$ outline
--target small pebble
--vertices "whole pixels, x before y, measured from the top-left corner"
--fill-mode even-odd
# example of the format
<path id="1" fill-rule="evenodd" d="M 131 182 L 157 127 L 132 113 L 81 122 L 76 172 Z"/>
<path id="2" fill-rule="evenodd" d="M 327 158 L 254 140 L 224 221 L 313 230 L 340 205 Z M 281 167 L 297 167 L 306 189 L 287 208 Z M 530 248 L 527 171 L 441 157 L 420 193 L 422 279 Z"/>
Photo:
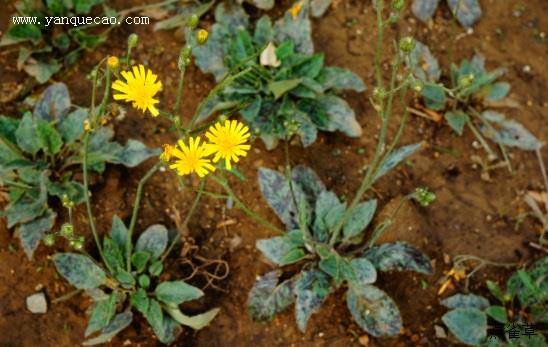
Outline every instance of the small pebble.
<path id="1" fill-rule="evenodd" d="M 434 325 L 435 334 L 436 338 L 442 339 L 446 339 L 447 337 L 446 333 L 443 327 L 442 327 L 438 325 Z"/>
<path id="2" fill-rule="evenodd" d="M 361 336 L 360 336 L 358 340 L 360 344 L 360 345 L 365 346 L 369 346 L 369 339 L 368 335 L 363 335 Z"/>
<path id="3" fill-rule="evenodd" d="M 45 314 L 47 311 L 47 303 L 46 298 L 43 292 L 39 292 L 39 293 L 34 294 L 26 298 L 26 305 L 28 310 L 34 314 Z"/>

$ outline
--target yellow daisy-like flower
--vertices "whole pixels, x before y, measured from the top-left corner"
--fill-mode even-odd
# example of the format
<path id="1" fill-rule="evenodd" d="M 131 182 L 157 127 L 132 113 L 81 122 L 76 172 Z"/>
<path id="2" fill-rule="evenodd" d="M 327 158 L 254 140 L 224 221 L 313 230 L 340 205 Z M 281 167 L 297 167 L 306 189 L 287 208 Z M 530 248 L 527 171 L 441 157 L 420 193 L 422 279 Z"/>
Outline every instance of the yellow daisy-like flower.
<path id="1" fill-rule="evenodd" d="M 121 94 L 114 94 L 113 96 L 115 100 L 121 100 L 133 103 L 133 107 L 145 112 L 147 109 L 155 118 L 159 113 L 155 105 L 160 101 L 154 98 L 157 93 L 162 87 L 162 83 L 157 80 L 157 75 L 153 74 L 151 70 L 146 71 L 145 67 L 142 65 L 132 67 L 132 71 L 126 71 L 120 72 L 126 81 L 116 80 L 112 85 L 112 88 L 117 91 L 121 92 Z"/>
<path id="2" fill-rule="evenodd" d="M 210 159 L 205 159 L 209 155 L 206 152 L 205 144 L 200 144 L 200 137 L 190 137 L 188 147 L 183 140 L 178 140 L 178 147 L 173 148 L 171 155 L 175 158 L 177 158 L 170 168 L 175 169 L 179 175 L 188 175 L 193 172 L 197 173 L 199 177 L 205 177 L 209 172 L 213 172 L 215 168 L 211 163 Z"/>
<path id="3" fill-rule="evenodd" d="M 250 136 L 248 127 L 241 123 L 235 120 L 230 121 L 226 120 L 224 124 L 218 123 L 210 127 L 205 135 L 211 143 L 206 144 L 207 154 L 215 154 L 212 162 L 217 163 L 221 158 L 225 160 L 226 169 L 231 171 L 231 161 L 238 162 L 240 157 L 245 157 L 251 145 L 245 144 Z"/>

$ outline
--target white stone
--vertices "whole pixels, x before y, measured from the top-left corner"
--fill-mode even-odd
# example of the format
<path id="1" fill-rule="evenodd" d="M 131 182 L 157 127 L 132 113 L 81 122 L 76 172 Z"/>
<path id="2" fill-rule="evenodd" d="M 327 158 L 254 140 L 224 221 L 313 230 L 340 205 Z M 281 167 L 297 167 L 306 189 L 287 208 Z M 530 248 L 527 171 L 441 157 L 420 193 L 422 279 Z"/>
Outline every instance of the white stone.
<path id="1" fill-rule="evenodd" d="M 28 310 L 34 314 L 43 314 L 47 313 L 47 303 L 46 298 L 43 292 L 39 292 L 39 293 L 34 294 L 26 298 L 26 305 Z"/>

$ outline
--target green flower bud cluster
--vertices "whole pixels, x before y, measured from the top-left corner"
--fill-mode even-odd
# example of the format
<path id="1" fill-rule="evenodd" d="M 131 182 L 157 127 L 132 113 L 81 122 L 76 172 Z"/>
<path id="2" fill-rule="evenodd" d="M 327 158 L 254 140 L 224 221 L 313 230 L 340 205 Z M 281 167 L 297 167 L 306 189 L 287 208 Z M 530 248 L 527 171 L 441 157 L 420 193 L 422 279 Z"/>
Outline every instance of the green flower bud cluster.
<path id="1" fill-rule="evenodd" d="M 436 195 L 432 192 L 429 191 L 425 188 L 417 188 L 414 193 L 413 197 L 421 206 L 426 207 L 430 205 L 436 198 Z"/>
<path id="2" fill-rule="evenodd" d="M 42 240 L 46 246 L 50 247 L 54 245 L 56 236 L 59 236 L 69 241 L 69 246 L 77 250 L 83 249 L 85 242 L 85 238 L 82 236 L 78 236 L 78 237 L 74 235 L 74 228 L 73 224 L 69 223 L 64 223 L 60 229 L 57 233 L 50 233 L 43 236 Z"/>

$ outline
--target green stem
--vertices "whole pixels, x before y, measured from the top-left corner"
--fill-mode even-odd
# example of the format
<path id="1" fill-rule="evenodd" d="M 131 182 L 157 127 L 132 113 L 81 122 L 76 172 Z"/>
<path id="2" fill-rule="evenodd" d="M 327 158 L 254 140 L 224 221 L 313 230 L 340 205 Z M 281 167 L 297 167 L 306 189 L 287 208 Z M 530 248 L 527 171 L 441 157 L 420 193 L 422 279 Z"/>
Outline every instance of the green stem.
<path id="1" fill-rule="evenodd" d="M 138 184 L 135 200 L 129 227 L 128 230 L 128 234 L 126 242 L 126 263 L 127 271 L 130 272 L 131 270 L 131 264 L 132 242 L 132 236 L 135 226 L 140 205 L 142 194 L 143 188 L 148 179 L 158 170 L 161 165 L 161 162 L 157 162 L 141 179 Z"/>
<path id="2" fill-rule="evenodd" d="M 202 179 L 199 186 L 198 191 L 186 216 L 181 226 L 182 230 L 179 231 L 183 232 L 186 229 L 190 220 L 194 213 L 197 207 L 201 197 L 204 191 L 206 180 Z M 167 258 L 176 244 L 178 240 L 178 236 L 175 236 L 172 241 L 167 250 L 161 258 L 162 262 Z"/>
<path id="3" fill-rule="evenodd" d="M 180 103 L 183 91 L 184 80 L 186 68 L 185 64 L 181 64 L 181 69 L 179 77 L 178 84 L 176 100 L 173 110 L 173 113 L 176 114 L 179 112 L 180 107 Z"/>
<path id="4" fill-rule="evenodd" d="M 16 182 L 8 179 L 4 179 L 1 181 L 2 185 L 6 184 L 7 185 L 23 189 L 33 189 L 34 187 L 27 185 L 23 183 Z"/>
<path id="5" fill-rule="evenodd" d="M 384 0 L 377 0 L 375 8 L 376 8 L 377 28 L 377 44 L 374 61 L 377 85 L 378 88 L 383 89 L 384 84 L 382 76 L 382 70 L 381 61 L 383 45 L 383 32 L 384 28 L 382 16 L 382 12 L 384 5 Z"/>
<path id="6" fill-rule="evenodd" d="M 91 231 L 95 242 L 102 260 L 111 273 L 112 270 L 104 255 L 96 227 L 92 210 L 91 205 L 89 194 L 88 171 L 88 157 L 89 137 L 90 133 L 87 131 L 84 137 L 83 154 L 83 164 L 82 162 L 83 170 L 84 199 Z"/>
<path id="7" fill-rule="evenodd" d="M 243 211 L 250 217 L 260 224 L 279 234 L 285 234 L 285 231 L 278 228 L 263 218 L 258 214 L 249 209 L 242 201 L 238 199 L 228 184 L 225 180 L 213 174 L 208 175 L 222 187 L 233 201 L 235 205 Z"/>
<path id="8" fill-rule="evenodd" d="M 499 157 L 496 154 L 490 147 L 481 134 L 474 125 L 472 121 L 468 119 L 467 123 L 469 127 L 482 146 L 488 154 L 489 157 L 495 158 Z"/>
<path id="9" fill-rule="evenodd" d="M 456 5 L 455 10 L 451 9 L 450 10 L 452 14 L 452 18 L 450 32 L 449 47 L 448 51 L 449 61 L 450 70 L 453 63 L 454 55 L 454 48 L 456 35 L 457 21 L 457 14 L 459 7 L 460 9 L 460 4 L 461 0 L 458 0 Z M 454 76 L 453 75 L 450 71 L 449 75 L 450 75 L 451 81 L 453 88 L 456 84 L 458 82 L 454 80 Z"/>

